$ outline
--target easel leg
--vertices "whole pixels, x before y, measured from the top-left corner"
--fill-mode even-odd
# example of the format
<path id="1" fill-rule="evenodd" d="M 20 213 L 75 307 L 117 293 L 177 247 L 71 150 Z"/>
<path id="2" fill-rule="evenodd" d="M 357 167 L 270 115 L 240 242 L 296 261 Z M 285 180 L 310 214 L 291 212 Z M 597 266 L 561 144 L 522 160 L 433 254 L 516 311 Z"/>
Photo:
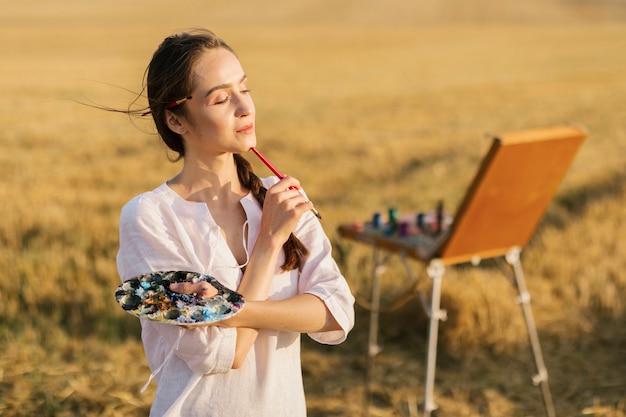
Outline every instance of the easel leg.
<path id="1" fill-rule="evenodd" d="M 516 282 L 519 294 L 518 301 L 522 307 L 526 322 L 530 340 L 537 368 L 538 374 L 533 377 L 533 383 L 537 385 L 541 384 L 542 392 L 544 400 L 546 412 L 548 417 L 555 417 L 555 412 L 548 381 L 548 373 L 545 366 L 534 319 L 530 304 L 530 295 L 527 290 L 520 260 L 520 248 L 512 248 L 506 255 L 506 260 L 513 268 Z"/>
<path id="2" fill-rule="evenodd" d="M 424 417 L 430 417 L 432 411 L 438 408 L 433 399 L 437 349 L 438 330 L 439 320 L 446 320 L 447 316 L 446 310 L 440 310 L 440 305 L 442 278 L 445 271 L 445 268 L 442 262 L 436 259 L 431 261 L 427 269 L 427 273 L 432 280 L 432 292 L 431 305 L 429 315 L 430 319 L 427 358 L 427 367 L 425 387 L 424 412 Z"/>
<path id="3" fill-rule="evenodd" d="M 374 359 L 381 349 L 377 341 L 379 323 L 380 303 L 380 278 L 384 271 L 384 259 L 379 251 L 375 247 L 373 256 L 374 266 L 373 264 L 371 299 L 371 304 L 368 339 L 368 346 L 366 370 L 364 409 L 364 416 L 367 417 L 369 414 L 371 383 L 374 363 Z"/>

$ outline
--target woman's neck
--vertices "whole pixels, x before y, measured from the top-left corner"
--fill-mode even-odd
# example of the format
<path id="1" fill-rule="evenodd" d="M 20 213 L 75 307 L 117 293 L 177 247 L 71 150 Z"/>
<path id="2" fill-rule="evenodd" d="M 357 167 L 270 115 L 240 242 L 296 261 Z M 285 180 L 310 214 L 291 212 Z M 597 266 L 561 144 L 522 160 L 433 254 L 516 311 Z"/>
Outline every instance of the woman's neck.
<path id="1" fill-rule="evenodd" d="M 248 192 L 239 182 L 236 165 L 232 154 L 227 154 L 222 157 L 216 158 L 209 161 L 196 159 L 185 159 L 183 167 L 180 173 L 169 181 L 168 185 L 187 201 L 204 202 L 210 205 L 229 206 L 234 203 L 239 204 L 239 200 Z"/>

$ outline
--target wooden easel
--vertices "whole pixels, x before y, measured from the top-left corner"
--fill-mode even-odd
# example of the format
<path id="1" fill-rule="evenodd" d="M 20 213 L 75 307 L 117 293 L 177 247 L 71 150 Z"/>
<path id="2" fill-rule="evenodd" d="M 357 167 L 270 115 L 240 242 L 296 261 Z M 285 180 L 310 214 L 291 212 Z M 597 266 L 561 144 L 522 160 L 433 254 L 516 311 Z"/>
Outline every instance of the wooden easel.
<path id="1" fill-rule="evenodd" d="M 520 260 L 520 253 L 534 232 L 587 134 L 584 129 L 568 126 L 559 126 L 551 128 L 507 133 L 493 137 L 493 142 L 455 215 L 450 229 L 428 242 L 427 238 L 417 243 L 413 240 L 384 234 L 355 224 L 341 225 L 338 229 L 340 236 L 370 245 L 374 248 L 374 270 L 372 285 L 366 390 L 369 396 L 369 381 L 373 359 L 380 350 L 377 343 L 380 288 L 378 272 L 386 260 L 380 251 L 415 259 L 426 264 L 426 271 L 432 282 L 430 302 L 426 309 L 430 320 L 428 338 L 427 362 L 424 397 L 424 416 L 429 417 L 438 407 L 433 399 L 439 322 L 446 319 L 446 313 L 440 306 L 442 281 L 446 266 L 469 262 L 477 264 L 480 260 L 503 257 L 511 267 L 518 292 L 518 301 L 522 307 L 537 370 L 533 379 L 534 385 L 541 385 L 547 416 L 554 417 L 555 413 L 548 382 L 548 373 L 545 366 Z"/>

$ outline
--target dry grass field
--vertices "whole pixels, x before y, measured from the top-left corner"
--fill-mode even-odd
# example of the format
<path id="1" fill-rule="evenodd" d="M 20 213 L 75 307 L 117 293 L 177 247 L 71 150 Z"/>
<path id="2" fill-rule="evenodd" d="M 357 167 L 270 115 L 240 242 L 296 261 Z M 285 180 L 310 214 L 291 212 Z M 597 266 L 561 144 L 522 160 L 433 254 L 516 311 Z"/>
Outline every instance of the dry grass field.
<path id="1" fill-rule="evenodd" d="M 626 3 L 621 0 L 456 1 L 452 0 L 344 1 L 203 2 L 34 0 L 4 4 L 0 16 L 0 177 L 0 295 L 0 416 L 147 416 L 154 388 L 138 393 L 149 374 L 141 346 L 138 322 L 115 305 L 117 224 L 120 207 L 133 196 L 156 186 L 180 169 L 169 161 L 149 122 L 90 108 L 80 102 L 125 109 L 140 90 L 144 68 L 161 39 L 177 29 L 202 26 L 215 30 L 236 48 L 247 72 L 257 107 L 258 147 L 284 171 L 299 178 L 320 211 L 344 271 L 357 292 L 370 275 L 369 249 L 341 240 L 334 231 L 340 223 L 369 219 L 372 213 L 395 205 L 401 212 L 432 208 L 440 198 L 451 211 L 459 202 L 490 142 L 484 134 L 576 122 L 586 126 L 590 134 L 522 257 L 558 416 L 626 416 L 626 104 Z M 441 324 L 435 395 L 439 416 L 544 416 L 541 391 L 531 384 L 534 366 L 520 307 L 514 303 L 515 290 L 495 268 L 460 266 L 446 271 L 442 302 L 450 318 Z M 413 299 L 397 310 L 381 315 L 381 351 L 374 368 L 370 416 L 414 416 L 423 396 L 427 318 Z M 358 306 L 356 327 L 346 343 L 333 348 L 303 341 L 304 372 L 310 417 L 362 415 L 367 337 L 367 311 Z M 384 278 L 383 297 L 386 304 L 408 285 L 393 263 Z M 253 161 L 259 174 L 268 170 Z"/>

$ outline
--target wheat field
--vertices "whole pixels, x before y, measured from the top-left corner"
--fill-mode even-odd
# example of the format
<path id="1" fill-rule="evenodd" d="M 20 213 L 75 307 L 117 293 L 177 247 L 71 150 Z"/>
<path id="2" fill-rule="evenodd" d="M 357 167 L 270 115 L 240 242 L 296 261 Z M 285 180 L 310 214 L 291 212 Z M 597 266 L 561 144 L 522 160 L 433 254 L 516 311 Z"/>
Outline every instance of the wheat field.
<path id="1" fill-rule="evenodd" d="M 142 75 L 154 49 L 165 36 L 182 28 L 207 27 L 224 37 L 237 51 L 247 73 L 257 109 L 258 148 L 287 173 L 299 178 L 324 218 L 324 227 L 334 243 L 338 261 L 356 293 L 367 287 L 371 273 L 370 249 L 342 240 L 335 231 L 339 224 L 370 219 L 371 213 L 396 206 L 401 213 L 432 208 L 441 199 L 451 212 L 457 206 L 489 145 L 488 134 L 571 123 L 584 124 L 590 133 L 522 257 L 558 416 L 626 416 L 626 254 L 624 210 L 626 198 L 626 4 L 621 0 L 530 0 L 522 2 L 433 0 L 355 1 L 200 2 L 189 0 L 162 2 L 106 0 L 96 2 L 34 0 L 5 4 L 0 18 L 0 144 L 0 267 L 5 271 L 0 286 L 0 416 L 146 416 L 155 388 L 139 393 L 149 374 L 140 341 L 138 321 L 117 307 L 112 294 L 119 281 L 115 267 L 118 212 L 130 197 L 157 186 L 181 167 L 170 162 L 149 121 L 95 109 L 88 105 L 126 109 L 141 91 Z M 449 319 L 441 324 L 435 393 L 439 416 L 544 416 L 542 392 L 530 382 L 535 370 L 520 307 L 515 304 L 515 290 L 495 268 L 460 265 L 445 272 L 442 301 Z M 415 416 L 423 398 L 427 319 L 416 298 L 381 315 L 380 352 L 373 368 L 369 416 Z M 345 344 L 333 348 L 303 341 L 303 367 L 310 417 L 362 415 L 369 312 L 358 305 L 356 327 Z M 383 281 L 383 304 L 388 305 L 409 286 L 401 265 L 392 259 Z M 256 161 L 251 161 L 260 175 L 270 174 Z M 421 279 L 419 288 L 427 293 L 431 282 Z"/>

